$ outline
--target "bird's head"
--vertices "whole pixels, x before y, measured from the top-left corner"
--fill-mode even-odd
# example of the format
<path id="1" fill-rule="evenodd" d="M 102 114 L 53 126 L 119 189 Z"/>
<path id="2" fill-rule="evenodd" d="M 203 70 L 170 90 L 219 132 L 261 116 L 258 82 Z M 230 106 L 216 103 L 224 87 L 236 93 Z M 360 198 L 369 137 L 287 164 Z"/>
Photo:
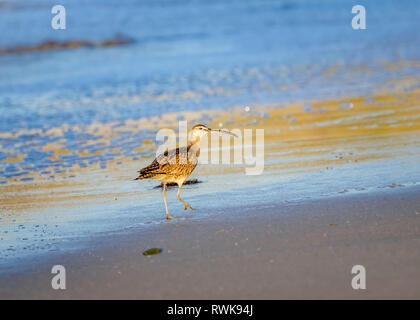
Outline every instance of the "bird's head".
<path id="1" fill-rule="evenodd" d="M 190 135 L 190 141 L 199 141 L 201 138 L 202 137 L 207 134 L 212 130 L 206 126 L 202 124 L 195 124 L 191 130 Z"/>
<path id="2" fill-rule="evenodd" d="M 197 124 L 195 125 L 194 125 L 190 132 L 190 141 L 194 143 L 199 142 L 202 137 L 207 134 L 210 133 L 216 132 L 217 133 L 228 134 L 237 137 L 237 135 L 231 132 L 226 130 L 216 129 L 212 129 L 202 124 Z"/>

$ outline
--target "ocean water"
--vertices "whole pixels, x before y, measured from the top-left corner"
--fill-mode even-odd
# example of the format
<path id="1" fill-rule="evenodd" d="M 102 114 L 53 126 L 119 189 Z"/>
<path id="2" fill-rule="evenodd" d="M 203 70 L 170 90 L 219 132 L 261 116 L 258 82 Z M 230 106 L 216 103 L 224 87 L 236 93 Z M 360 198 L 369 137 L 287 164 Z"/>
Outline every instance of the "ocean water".
<path id="1" fill-rule="evenodd" d="M 340 194 L 375 191 L 403 186 L 417 186 L 420 181 L 419 109 L 418 98 L 402 97 L 384 107 L 388 100 L 376 99 L 375 95 L 393 92 L 412 92 L 420 87 L 420 7 L 417 1 L 365 0 L 367 30 L 353 30 L 351 26 L 353 1 L 313 0 L 284 1 L 246 0 L 99 1 L 63 0 L 67 15 L 65 30 L 52 30 L 51 25 L 53 0 L 0 0 L 0 48 L 34 45 L 51 40 L 59 41 L 86 40 L 100 42 L 121 34 L 134 40 L 132 44 L 103 48 L 85 48 L 0 55 L 0 245 L 1 265 L 7 271 L 29 262 L 33 257 L 74 250 L 96 236 L 160 223 L 164 214 L 160 192 L 150 184 L 139 185 L 130 181 L 145 157 L 153 155 L 153 148 L 141 148 L 145 139 L 152 140 L 160 126 L 148 120 L 154 116 L 161 120 L 167 113 L 199 112 L 203 121 L 213 119 L 206 113 L 238 107 L 274 104 L 280 108 L 294 101 L 325 101 L 350 97 L 364 97 L 371 108 L 355 103 L 353 113 L 345 114 L 348 102 L 332 107 L 303 104 L 304 113 L 283 113 L 280 118 L 291 124 L 281 124 L 278 146 L 267 153 L 267 173 L 252 180 L 251 186 L 259 188 L 251 192 L 243 173 L 211 174 L 215 168 L 200 172 L 203 183 L 186 187 L 188 201 L 200 203 L 201 215 L 208 218 L 212 208 L 238 203 L 253 205 L 275 198 L 281 201 L 296 201 Z M 249 122 L 275 133 L 278 114 L 253 112 Z M 327 170 L 332 156 L 353 151 L 357 157 L 348 156 L 346 162 Z M 281 140 L 288 137 L 293 141 L 311 140 L 315 135 L 318 139 L 305 155 L 306 146 Z M 343 127 L 366 136 L 354 141 L 339 131 Z M 386 126 L 390 139 L 374 137 Z M 323 136 L 322 129 L 337 125 L 341 127 Z M 130 127 L 130 120 L 144 125 L 143 118 L 152 125 Z M 345 137 L 337 143 L 329 142 L 337 137 Z M 263 119 L 273 121 L 268 128 Z M 172 198 L 169 207 L 176 207 Z M 303 130 L 310 125 L 311 132 Z"/>
<path id="2" fill-rule="evenodd" d="M 324 99 L 334 97 L 365 95 L 372 93 L 380 83 L 419 75 L 418 65 L 411 65 L 395 70 L 383 65 L 397 61 L 418 61 L 420 54 L 420 10 L 416 1 L 370 1 L 366 4 L 367 30 L 353 30 L 351 26 L 353 1 L 263 1 L 259 0 L 205 1 L 84 1 L 74 0 L 61 2 L 66 8 L 66 30 L 55 30 L 50 26 L 54 1 L 36 0 L 31 1 L 3 0 L 0 4 L 0 48 L 39 44 L 48 40 L 62 41 L 79 40 L 102 41 L 121 34 L 134 40 L 134 44 L 97 49 L 87 48 L 0 55 L 0 136 L 0 183 L 7 184 L 8 178 L 33 179 L 26 175 L 32 172 L 51 172 L 51 166 L 60 172 L 77 162 L 81 165 L 112 160 L 117 155 L 109 150 L 100 157 L 92 155 L 79 157 L 74 154 L 83 148 L 92 152 L 105 149 L 93 134 L 74 130 L 74 126 L 123 121 L 182 111 L 224 109 L 239 105 L 248 105 L 302 99 Z M 127 156 L 141 156 L 131 150 L 144 137 L 153 138 L 155 132 L 144 130 L 117 137 L 112 144 L 122 150 L 121 154 Z M 61 155 L 60 161 L 49 161 L 52 151 L 45 151 L 45 145 L 66 139 L 66 149 L 71 151 L 69 155 Z M 38 133 L 68 125 L 61 135 L 43 135 Z M 351 73 L 355 70 L 367 68 L 370 72 Z M 7 158 L 19 159 L 15 161 L 1 161 Z M 418 87 L 418 80 L 410 85 Z"/>
<path id="3" fill-rule="evenodd" d="M 96 0 L 88 1 L 72 0 L 59 2 L 67 8 L 66 30 L 53 30 L 50 25 L 51 9 L 55 2 L 42 0 L 20 1 L 2 0 L 0 4 L 0 47 L 37 44 L 47 40 L 85 40 L 100 41 L 122 34 L 135 40 L 136 44 L 102 49 L 81 49 L 4 55 L 0 56 L 0 132 L 32 128 L 50 128 L 64 123 L 75 124 L 143 117 L 172 111 L 223 108 L 238 104 L 248 104 L 302 98 L 317 98 L 367 92 L 376 82 L 393 76 L 388 69 L 344 85 L 339 78 L 330 80 L 328 87 L 323 86 L 320 78 L 324 66 L 338 65 L 345 67 L 377 65 L 380 61 L 417 60 L 420 54 L 420 9 L 417 1 L 385 0 L 369 1 L 365 3 L 367 15 L 367 29 L 356 31 L 351 28 L 353 1 L 315 1 L 307 0 L 291 1 L 237 0 L 227 1 L 183 0 L 165 1 L 147 0 L 104 1 Z M 298 85 L 299 90 L 281 90 L 280 85 Z M 198 93 L 191 98 L 185 97 L 184 92 Z M 416 70 L 404 70 L 408 75 Z M 224 92 L 218 93 L 217 88 L 223 88 Z"/>

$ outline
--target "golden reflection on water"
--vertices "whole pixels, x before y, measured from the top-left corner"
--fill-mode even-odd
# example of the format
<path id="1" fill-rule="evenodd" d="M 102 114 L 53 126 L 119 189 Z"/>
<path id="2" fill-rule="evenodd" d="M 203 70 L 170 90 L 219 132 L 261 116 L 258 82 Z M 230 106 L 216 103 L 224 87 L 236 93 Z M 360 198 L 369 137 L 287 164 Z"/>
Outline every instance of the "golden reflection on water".
<path id="1" fill-rule="evenodd" d="M 418 155 L 420 148 L 420 89 L 414 89 L 385 94 L 381 93 L 376 95 L 324 101 L 304 101 L 285 104 L 273 104 L 249 106 L 249 110 L 242 106 L 224 110 L 210 110 L 191 112 L 170 113 L 163 116 L 128 120 L 123 123 L 93 123 L 87 126 L 71 126 L 66 125 L 45 131 L 37 130 L 24 130 L 15 134 L 1 133 L 2 137 L 15 138 L 23 134 L 36 133 L 41 136 L 62 137 L 66 129 L 91 134 L 91 139 L 84 141 L 85 145 L 102 143 L 103 148 L 93 151 L 83 147 L 71 150 L 66 147 L 66 139 L 61 139 L 41 145 L 40 151 L 51 151 L 49 159 L 59 162 L 62 155 L 73 155 L 79 157 L 105 154 L 110 151 L 116 155 L 106 161 L 106 168 L 101 167 L 99 162 L 82 166 L 76 163 L 62 172 L 54 172 L 54 168 L 42 168 L 53 173 L 49 175 L 35 171 L 23 176 L 33 178 L 31 181 L 22 181 L 15 177 L 1 179 L 7 180 L 7 184 L 0 185 L 0 207 L 15 213 L 22 209 L 33 209 L 68 204 L 110 201 L 115 198 L 124 199 L 134 199 L 139 196 L 134 189 L 118 190 L 114 186 L 133 179 L 138 169 L 152 161 L 157 146 L 149 135 L 130 148 L 132 152 L 139 155 L 139 159 L 121 152 L 122 146 L 114 145 L 111 140 L 119 137 L 123 134 L 140 132 L 144 130 L 155 131 L 163 127 L 177 129 L 178 123 L 177 119 L 181 117 L 188 121 L 190 126 L 197 122 L 204 122 L 217 129 L 221 124 L 227 129 L 240 128 L 264 129 L 265 149 L 265 172 L 272 175 L 289 174 L 313 170 L 327 170 L 342 165 L 406 155 Z M 219 175 L 230 173 L 244 174 L 244 166 L 225 165 L 215 170 L 213 166 L 200 166 L 199 175 Z M 24 158 L 25 154 L 15 154 L 13 150 L 1 150 L 9 155 L 4 161 L 8 163 L 18 163 Z"/>

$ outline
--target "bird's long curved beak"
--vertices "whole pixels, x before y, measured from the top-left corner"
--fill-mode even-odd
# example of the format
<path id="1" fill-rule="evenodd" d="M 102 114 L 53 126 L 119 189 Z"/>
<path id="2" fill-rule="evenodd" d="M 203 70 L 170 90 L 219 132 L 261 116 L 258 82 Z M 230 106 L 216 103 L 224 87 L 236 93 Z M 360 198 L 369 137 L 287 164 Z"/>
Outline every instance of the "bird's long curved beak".
<path id="1" fill-rule="evenodd" d="M 237 138 L 239 137 L 234 133 L 226 129 L 210 129 L 209 127 L 209 131 L 210 133 L 215 132 L 225 134 L 231 135 Z"/>

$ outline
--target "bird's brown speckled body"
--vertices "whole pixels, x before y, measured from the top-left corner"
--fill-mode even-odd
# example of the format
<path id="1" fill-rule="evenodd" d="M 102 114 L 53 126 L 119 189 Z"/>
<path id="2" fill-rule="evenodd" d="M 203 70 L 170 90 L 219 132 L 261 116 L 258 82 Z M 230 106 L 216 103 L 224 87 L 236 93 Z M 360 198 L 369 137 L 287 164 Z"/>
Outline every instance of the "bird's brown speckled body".
<path id="1" fill-rule="evenodd" d="M 167 151 L 160 155 L 148 166 L 139 171 L 140 175 L 136 180 L 139 180 L 151 178 L 162 182 L 163 183 L 183 183 L 193 171 L 197 165 L 200 151 L 199 146 L 190 144 L 188 147 L 173 149 L 175 150 Z"/>
<path id="2" fill-rule="evenodd" d="M 191 205 L 180 198 L 180 192 L 183 184 L 193 171 L 197 165 L 200 152 L 200 141 L 201 137 L 210 132 L 215 131 L 223 133 L 233 134 L 227 131 L 213 130 L 201 124 L 197 124 L 192 129 L 190 133 L 188 146 L 186 147 L 169 150 L 158 156 L 150 165 L 139 170 L 139 175 L 135 180 L 150 179 L 161 181 L 163 185 L 163 196 L 165 204 L 166 214 L 167 219 L 172 219 L 168 211 L 166 196 L 166 187 L 167 183 L 177 183 L 179 188 L 178 187 L 177 199 L 184 204 L 184 211 L 188 208 L 195 210 Z"/>

